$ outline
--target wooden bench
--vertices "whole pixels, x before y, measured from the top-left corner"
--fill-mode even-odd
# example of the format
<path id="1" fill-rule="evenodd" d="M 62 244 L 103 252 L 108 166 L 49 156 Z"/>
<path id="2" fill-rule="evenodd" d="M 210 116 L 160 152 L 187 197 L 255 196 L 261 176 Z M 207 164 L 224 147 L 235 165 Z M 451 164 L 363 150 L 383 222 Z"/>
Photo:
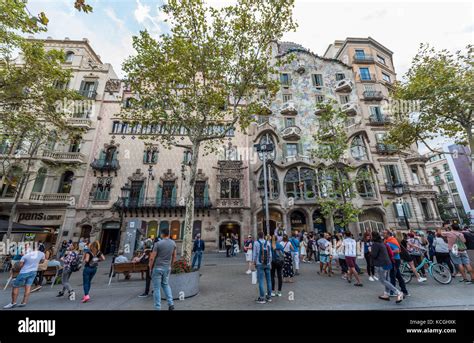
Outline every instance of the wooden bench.
<path id="1" fill-rule="evenodd" d="M 51 287 L 52 289 L 59 275 L 59 271 L 63 268 L 60 266 L 50 266 L 52 267 L 48 267 L 44 272 L 43 270 L 43 277 L 52 277 L 52 280 Z M 4 287 L 4 291 L 8 287 L 11 281 L 17 277 L 20 271 L 21 270 L 14 270 L 14 268 L 13 267 L 10 271 L 10 275 L 5 286 Z"/>
<path id="2" fill-rule="evenodd" d="M 110 274 L 108 286 L 109 284 L 110 286 L 113 276 L 116 275 L 118 281 L 119 275 L 120 274 L 124 274 L 141 273 L 141 278 L 144 279 L 144 273 L 148 270 L 148 266 L 147 264 L 139 263 L 125 262 L 127 263 L 116 263 L 112 264 L 112 270 Z"/>

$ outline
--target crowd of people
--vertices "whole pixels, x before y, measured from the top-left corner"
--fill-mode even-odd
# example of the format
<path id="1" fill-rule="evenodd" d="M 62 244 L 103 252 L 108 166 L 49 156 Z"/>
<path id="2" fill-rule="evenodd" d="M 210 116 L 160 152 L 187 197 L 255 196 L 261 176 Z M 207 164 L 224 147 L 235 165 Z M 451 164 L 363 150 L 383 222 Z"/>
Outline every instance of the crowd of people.
<path id="1" fill-rule="evenodd" d="M 331 277 L 335 275 L 335 269 L 339 269 L 342 280 L 357 287 L 363 287 L 362 277 L 364 273 L 357 263 L 357 259 L 365 259 L 368 282 L 380 282 L 383 287 L 383 293 L 378 299 L 389 301 L 391 297 L 395 297 L 398 304 L 410 295 L 401 271 L 402 264 L 406 264 L 420 284 L 426 282 L 427 267 L 424 258 L 449 268 L 452 278 L 461 276 L 460 282 L 471 285 L 474 279 L 467 249 L 474 249 L 473 234 L 466 229 L 462 230 L 459 225 L 446 223 L 441 230 L 425 232 L 412 230 L 405 232 L 387 229 L 381 232 L 375 231 L 365 233 L 356 240 L 350 231 L 332 234 L 328 233 L 300 232 L 293 230 L 291 234 L 279 228 L 275 230 L 274 235 L 266 235 L 260 231 L 255 241 L 250 234 L 244 244 L 244 249 L 248 266 L 247 274 L 255 273 L 258 285 L 258 297 L 255 302 L 262 304 L 272 301 L 272 297 L 282 295 L 282 283 L 292 283 L 299 274 L 300 261 L 308 263 L 319 262 L 317 275 Z"/>

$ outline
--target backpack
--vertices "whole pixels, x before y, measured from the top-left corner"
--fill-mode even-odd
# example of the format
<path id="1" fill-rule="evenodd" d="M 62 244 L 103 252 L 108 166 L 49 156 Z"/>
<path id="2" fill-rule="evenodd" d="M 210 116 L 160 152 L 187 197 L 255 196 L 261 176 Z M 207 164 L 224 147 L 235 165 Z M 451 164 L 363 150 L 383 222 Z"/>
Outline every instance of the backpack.
<path id="1" fill-rule="evenodd" d="M 467 250 L 474 250 L 474 234 L 471 232 L 465 231 L 467 232 L 463 232 L 463 234 L 466 240 L 466 242 L 465 244 L 467 248 Z"/>
<path id="2" fill-rule="evenodd" d="M 267 265 L 269 261 L 268 250 L 267 245 L 267 241 L 265 241 L 265 249 L 263 245 L 259 240 L 259 242 L 261 251 L 259 259 L 261 264 Z"/>
<path id="3" fill-rule="evenodd" d="M 279 267 L 284 265 L 284 253 L 283 251 L 279 249 L 275 249 L 274 252 L 275 252 L 273 255 L 273 262 Z"/>
<path id="4" fill-rule="evenodd" d="M 97 267 L 99 263 L 99 257 L 100 252 L 98 252 L 97 255 L 94 256 L 91 252 L 90 254 L 91 258 L 89 259 L 88 266 L 92 268 Z"/>
<path id="5" fill-rule="evenodd" d="M 467 249 L 466 245 L 461 239 L 458 234 L 457 236 L 456 234 L 456 240 L 452 247 L 452 252 L 454 255 L 458 255 L 459 253 L 459 251 L 464 251 Z"/>
<path id="6" fill-rule="evenodd" d="M 76 255 L 74 259 L 70 264 L 70 268 L 71 272 L 75 272 L 80 270 L 82 266 L 82 260 L 80 256 L 76 253 L 74 254 Z"/>

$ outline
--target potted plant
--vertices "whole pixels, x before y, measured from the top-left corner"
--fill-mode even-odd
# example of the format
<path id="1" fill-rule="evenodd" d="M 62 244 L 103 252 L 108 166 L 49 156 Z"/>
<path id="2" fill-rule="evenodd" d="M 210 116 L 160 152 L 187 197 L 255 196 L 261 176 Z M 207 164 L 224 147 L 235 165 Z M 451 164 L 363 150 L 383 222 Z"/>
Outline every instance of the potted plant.
<path id="1" fill-rule="evenodd" d="M 179 259 L 173 263 L 171 267 L 171 271 L 169 279 L 169 284 L 172 291 L 173 299 L 178 299 L 183 297 L 188 298 L 198 294 L 199 292 L 199 279 L 200 275 L 199 271 L 193 271 L 189 263 L 184 259 Z M 166 299 L 164 294 L 162 291 L 162 299 Z"/>

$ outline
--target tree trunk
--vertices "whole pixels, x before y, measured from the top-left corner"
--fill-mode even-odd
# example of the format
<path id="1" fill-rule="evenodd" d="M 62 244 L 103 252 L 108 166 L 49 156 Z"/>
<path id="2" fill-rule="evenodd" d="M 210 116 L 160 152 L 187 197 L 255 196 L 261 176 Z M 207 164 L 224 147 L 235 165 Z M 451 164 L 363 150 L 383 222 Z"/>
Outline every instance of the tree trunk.
<path id="1" fill-rule="evenodd" d="M 194 188 L 196 180 L 197 168 L 199 154 L 200 148 L 200 141 L 196 142 L 193 142 L 191 151 L 192 155 L 190 169 L 190 174 L 188 184 L 188 188 L 186 189 L 185 200 L 186 211 L 185 214 L 185 224 L 183 241 L 181 255 L 189 264 L 191 261 L 193 238 L 192 236 L 193 232 L 194 212 Z"/>
<path id="2" fill-rule="evenodd" d="M 467 129 L 466 127 L 467 133 L 467 134 L 470 150 L 471 167 L 471 171 L 474 172 L 474 138 L 473 129 L 472 125 L 468 125 Z"/>
<path id="3" fill-rule="evenodd" d="M 18 202 L 23 189 L 24 184 L 26 179 L 26 174 L 22 174 L 20 182 L 18 188 L 15 193 L 15 198 L 11 208 L 9 216 L 7 232 L 4 238 L 4 241 L 9 240 L 12 232 L 13 224 L 13 220 L 16 215 L 16 211 Z"/>

